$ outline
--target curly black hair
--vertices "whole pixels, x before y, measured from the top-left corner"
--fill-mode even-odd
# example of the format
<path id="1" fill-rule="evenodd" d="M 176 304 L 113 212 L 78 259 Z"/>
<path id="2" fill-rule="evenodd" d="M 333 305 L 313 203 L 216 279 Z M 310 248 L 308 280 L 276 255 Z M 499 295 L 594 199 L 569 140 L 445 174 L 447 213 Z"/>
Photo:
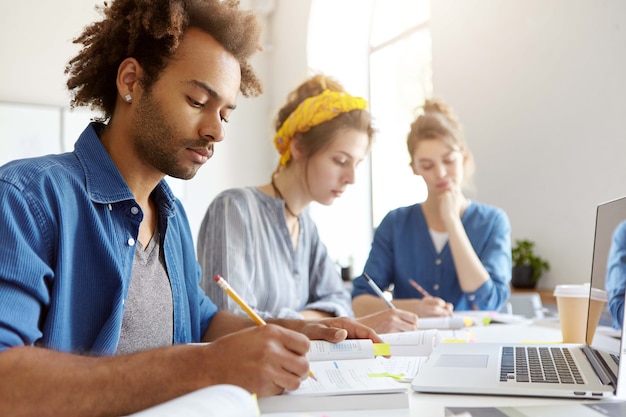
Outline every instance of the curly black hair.
<path id="1" fill-rule="evenodd" d="M 89 24 L 73 43 L 83 44 L 83 49 L 66 66 L 65 73 L 69 75 L 67 86 L 73 96 L 71 102 L 72 107 L 85 106 L 101 110 L 106 120 L 112 116 L 117 98 L 116 78 L 119 65 L 125 58 L 134 57 L 141 64 L 145 74 L 141 81 L 143 87 L 149 90 L 157 80 L 168 61 L 176 52 L 182 37 L 189 27 L 195 27 L 209 34 L 239 61 L 241 69 L 241 92 L 246 97 L 259 95 L 262 91 L 261 84 L 248 60 L 257 51 L 261 50 L 260 39 L 262 27 L 254 12 L 239 9 L 239 0 L 114 0 L 98 7 L 104 16 L 103 20 Z"/>

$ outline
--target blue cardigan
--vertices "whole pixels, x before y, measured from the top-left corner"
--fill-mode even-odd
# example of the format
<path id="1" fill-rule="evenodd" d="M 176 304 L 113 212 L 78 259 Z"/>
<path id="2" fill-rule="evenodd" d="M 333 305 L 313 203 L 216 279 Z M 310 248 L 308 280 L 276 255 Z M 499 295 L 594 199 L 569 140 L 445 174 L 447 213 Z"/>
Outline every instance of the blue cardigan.
<path id="1" fill-rule="evenodd" d="M 453 304 L 456 310 L 499 310 L 509 298 L 510 292 L 509 284 L 512 270 L 510 233 L 510 223 L 505 212 L 498 208 L 482 204 L 471 202 L 461 219 L 469 239 L 477 255 L 491 278 L 473 293 L 465 293 L 460 289 L 451 251 L 447 242 L 440 254 L 436 251 L 420 204 L 395 209 L 388 213 L 377 228 L 371 250 L 364 270 L 382 289 L 394 284 L 393 296 L 398 299 L 419 298 L 423 297 L 409 284 L 409 279 L 415 280 L 433 296 L 439 297 Z M 362 276 L 354 279 L 353 297 L 367 293 L 375 295 Z"/>

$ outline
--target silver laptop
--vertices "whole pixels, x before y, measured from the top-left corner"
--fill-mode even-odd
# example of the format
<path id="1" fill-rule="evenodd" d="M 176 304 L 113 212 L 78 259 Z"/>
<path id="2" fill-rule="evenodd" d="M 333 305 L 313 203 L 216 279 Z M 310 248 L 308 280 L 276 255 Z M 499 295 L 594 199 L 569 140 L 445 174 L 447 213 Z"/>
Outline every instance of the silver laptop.
<path id="1" fill-rule="evenodd" d="M 425 362 L 412 382 L 412 389 L 419 392 L 440 393 L 532 396 L 541 397 L 586 398 L 602 398 L 616 395 L 620 362 L 626 367 L 625 331 L 621 328 L 621 348 L 612 353 L 598 349 L 591 345 L 567 344 L 551 344 L 539 345 L 496 343 L 439 343 Z M 617 225 L 626 218 L 626 196 L 617 200 L 602 204 L 597 208 L 591 280 L 590 288 L 604 289 L 607 258 L 613 231 Z M 606 322 L 607 308 L 600 323 L 610 325 L 610 319 Z M 623 369 L 621 385 L 626 384 L 626 375 Z M 544 366 L 542 370 L 530 369 L 537 366 Z"/>

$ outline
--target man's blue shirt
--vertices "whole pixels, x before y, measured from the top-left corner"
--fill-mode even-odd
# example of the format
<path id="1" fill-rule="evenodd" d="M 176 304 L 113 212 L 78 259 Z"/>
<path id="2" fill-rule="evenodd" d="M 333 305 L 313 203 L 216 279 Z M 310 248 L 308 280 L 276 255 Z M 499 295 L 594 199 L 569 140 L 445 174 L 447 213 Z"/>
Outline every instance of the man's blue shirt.
<path id="1" fill-rule="evenodd" d="M 16 346 L 35 345 L 66 352 L 111 355 L 115 353 L 119 339 L 125 300 L 129 286 L 135 246 L 143 213 L 123 178 L 99 140 L 98 133 L 104 125 L 91 123 L 76 142 L 74 152 L 13 161 L 0 168 L 0 351 Z M 199 286 L 200 274 L 186 213 L 163 179 L 151 194 L 159 213 L 159 227 L 166 266 L 171 285 L 174 311 L 174 343 L 199 342 L 217 309 Z"/>

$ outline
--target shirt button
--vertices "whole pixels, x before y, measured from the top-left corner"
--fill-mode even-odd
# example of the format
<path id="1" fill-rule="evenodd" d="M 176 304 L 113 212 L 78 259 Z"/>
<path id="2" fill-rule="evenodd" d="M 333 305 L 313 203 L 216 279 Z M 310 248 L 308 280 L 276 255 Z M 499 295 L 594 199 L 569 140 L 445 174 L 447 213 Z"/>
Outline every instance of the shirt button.
<path id="1" fill-rule="evenodd" d="M 435 291 L 439 290 L 439 284 L 435 284 L 434 283 L 433 288 Z"/>
<path id="2" fill-rule="evenodd" d="M 133 238 L 129 238 L 127 242 L 129 246 L 134 246 L 135 244 L 135 240 Z"/>
<path id="3" fill-rule="evenodd" d="M 440 265 L 442 263 L 441 259 L 436 259 L 435 263 L 436 265 Z"/>
<path id="4" fill-rule="evenodd" d="M 137 207 L 133 206 L 131 209 L 131 213 L 134 215 L 138 214 L 139 213 L 139 209 Z"/>

